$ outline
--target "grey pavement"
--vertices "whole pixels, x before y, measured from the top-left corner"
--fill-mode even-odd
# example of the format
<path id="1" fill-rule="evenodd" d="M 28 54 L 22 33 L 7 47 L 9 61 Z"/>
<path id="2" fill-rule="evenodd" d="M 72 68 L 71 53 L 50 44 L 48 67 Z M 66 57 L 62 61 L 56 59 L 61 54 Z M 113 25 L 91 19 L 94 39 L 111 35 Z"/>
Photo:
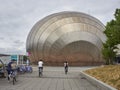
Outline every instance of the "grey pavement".
<path id="1" fill-rule="evenodd" d="M 85 70 L 90 68 L 94 68 L 92 67 L 70 67 L 69 70 L 68 74 L 66 75 L 65 76 L 64 69 L 63 67 L 44 67 L 43 77 L 42 75 L 41 79 L 39 76 L 38 78 L 38 68 L 34 66 L 33 69 L 34 70 L 33 73 L 27 73 L 19 75 L 18 74 L 17 81 L 14 86 L 13 84 L 12 86 L 12 82 L 8 82 L 6 78 L 5 79 L 1 78 L 0 79 L 0 90 L 100 90 L 97 87 L 93 85 L 88 81 L 80 75 L 80 71 Z"/>

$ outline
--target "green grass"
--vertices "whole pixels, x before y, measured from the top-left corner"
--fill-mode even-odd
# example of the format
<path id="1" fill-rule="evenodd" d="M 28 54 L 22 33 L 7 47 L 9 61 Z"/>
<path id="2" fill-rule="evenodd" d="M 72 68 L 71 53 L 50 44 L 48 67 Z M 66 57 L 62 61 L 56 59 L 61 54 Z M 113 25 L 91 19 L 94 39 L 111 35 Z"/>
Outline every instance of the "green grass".
<path id="1" fill-rule="evenodd" d="M 0 64 L 0 68 L 4 65 Z"/>
<path id="2" fill-rule="evenodd" d="M 88 70 L 87 70 L 84 72 L 94 77 L 99 80 L 103 81 L 103 82 L 108 84 L 112 86 L 113 87 L 114 87 L 119 90 L 120 90 L 120 65 L 105 65 L 107 66 L 103 66 L 96 68 Z"/>

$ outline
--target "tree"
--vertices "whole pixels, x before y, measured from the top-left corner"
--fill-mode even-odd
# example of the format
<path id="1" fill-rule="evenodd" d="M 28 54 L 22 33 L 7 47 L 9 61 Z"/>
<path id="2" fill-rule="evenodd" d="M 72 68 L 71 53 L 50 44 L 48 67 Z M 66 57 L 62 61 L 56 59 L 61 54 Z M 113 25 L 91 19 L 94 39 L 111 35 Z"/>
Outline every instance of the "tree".
<path id="1" fill-rule="evenodd" d="M 120 44 L 120 9 L 116 9 L 114 16 L 115 16 L 115 19 L 114 19 L 107 23 L 106 28 L 104 32 L 106 34 L 107 38 L 107 40 L 103 45 L 102 53 L 104 58 L 105 58 L 106 62 L 106 64 L 113 64 L 115 55 L 116 55 L 116 51 L 115 53 L 114 50 L 116 47 L 116 45 Z"/>
<path id="2" fill-rule="evenodd" d="M 27 61 L 28 57 L 29 56 L 24 55 L 23 58 L 24 61 Z"/>

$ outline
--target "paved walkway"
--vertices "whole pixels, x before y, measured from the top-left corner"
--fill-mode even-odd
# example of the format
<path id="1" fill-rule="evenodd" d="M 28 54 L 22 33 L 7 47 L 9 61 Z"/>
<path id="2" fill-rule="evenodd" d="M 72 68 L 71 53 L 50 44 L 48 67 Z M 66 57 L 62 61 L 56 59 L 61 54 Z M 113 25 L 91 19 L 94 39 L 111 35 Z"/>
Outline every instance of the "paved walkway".
<path id="1" fill-rule="evenodd" d="M 37 67 L 33 67 L 34 71 L 33 73 L 29 73 L 23 74 L 18 76 L 17 81 L 14 86 L 13 84 L 12 86 L 12 82 L 10 82 L 8 83 L 6 79 L 1 79 L 0 77 L 0 90 L 99 90 L 99 89 L 87 81 L 86 79 L 81 77 L 80 75 L 80 71 L 83 70 L 90 68 L 88 67 L 73 67 L 69 68 L 69 71 L 67 75 L 65 75 L 64 70 L 64 68 L 62 67 L 44 67 L 44 70 L 43 77 L 41 78 L 38 77 L 38 71 Z"/>

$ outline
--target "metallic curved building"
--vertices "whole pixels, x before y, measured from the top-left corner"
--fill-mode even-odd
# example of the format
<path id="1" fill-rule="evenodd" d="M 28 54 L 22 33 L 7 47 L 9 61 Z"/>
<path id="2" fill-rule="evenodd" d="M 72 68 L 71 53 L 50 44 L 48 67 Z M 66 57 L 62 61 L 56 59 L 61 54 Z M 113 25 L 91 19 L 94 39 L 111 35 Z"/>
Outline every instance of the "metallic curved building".
<path id="1" fill-rule="evenodd" d="M 103 62 L 101 53 L 102 43 L 105 42 L 106 38 L 106 37 L 103 33 L 103 32 L 105 28 L 103 24 L 97 19 L 89 15 L 83 13 L 77 12 L 70 12 L 65 11 L 65 12 L 56 13 L 48 16 L 39 21 L 34 25 L 29 34 L 27 40 L 26 45 L 26 49 L 30 54 L 30 59 L 32 62 L 36 62 L 40 59 L 42 59 L 46 65 L 63 65 L 64 61 L 66 61 L 66 59 L 69 63 L 69 65 L 97 65 L 102 63 Z"/>

